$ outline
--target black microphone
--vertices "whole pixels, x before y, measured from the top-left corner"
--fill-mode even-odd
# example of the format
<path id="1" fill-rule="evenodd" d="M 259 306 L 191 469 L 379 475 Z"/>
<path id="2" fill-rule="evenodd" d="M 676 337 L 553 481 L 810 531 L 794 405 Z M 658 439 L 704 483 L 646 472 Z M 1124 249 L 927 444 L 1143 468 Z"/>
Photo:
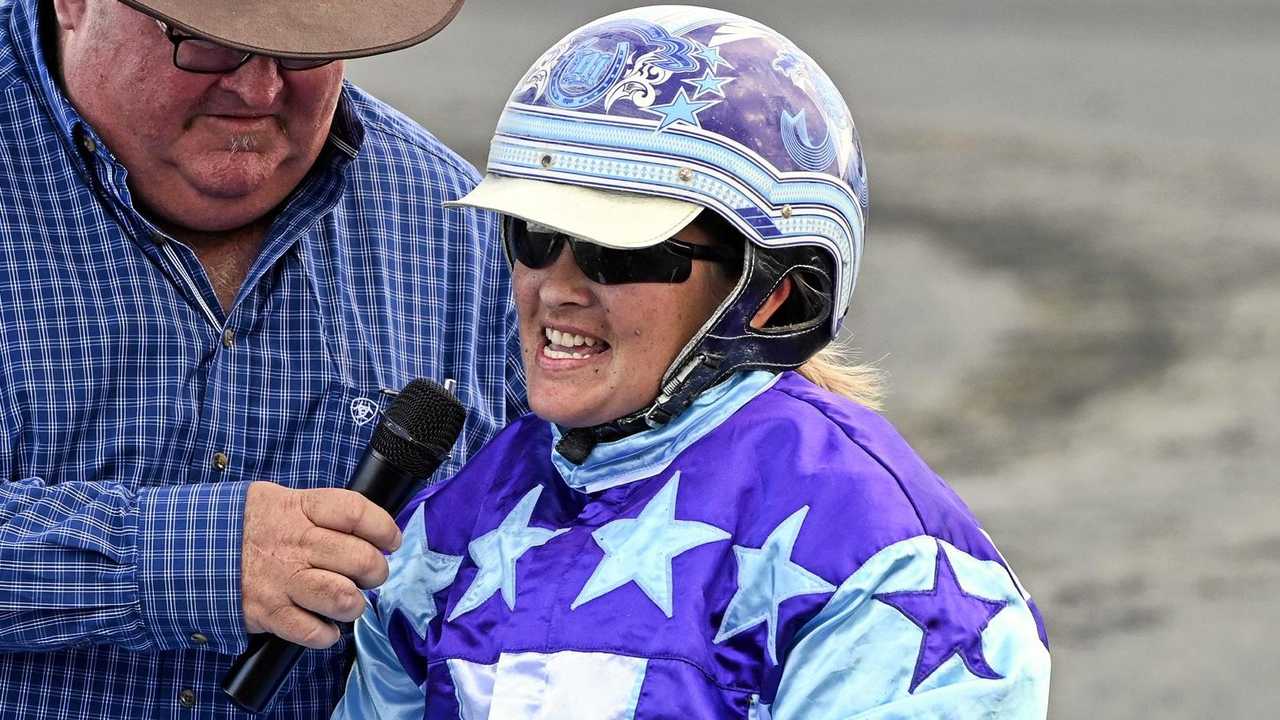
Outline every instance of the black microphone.
<path id="1" fill-rule="evenodd" d="M 465 417 L 465 410 L 447 389 L 428 380 L 418 379 L 410 382 L 393 401 L 378 426 L 348 485 L 349 489 L 359 493 L 394 515 L 409 498 L 410 493 L 437 469 L 460 434 Z M 252 636 L 248 649 L 238 657 L 223 680 L 222 689 L 238 707 L 252 713 L 262 712 L 270 704 L 306 648 L 266 633 Z"/>

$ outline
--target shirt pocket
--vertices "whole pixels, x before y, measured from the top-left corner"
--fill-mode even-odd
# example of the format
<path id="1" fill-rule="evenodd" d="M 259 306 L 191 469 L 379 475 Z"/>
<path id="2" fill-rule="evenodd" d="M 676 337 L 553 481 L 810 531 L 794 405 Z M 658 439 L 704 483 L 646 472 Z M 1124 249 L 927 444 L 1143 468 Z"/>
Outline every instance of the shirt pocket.
<path id="1" fill-rule="evenodd" d="M 365 453 L 374 433 L 393 397 L 393 393 L 378 387 L 356 387 L 335 381 L 318 405 L 317 411 L 308 427 L 299 428 L 299 444 L 296 462 L 304 465 L 297 468 L 289 485 L 296 488 L 346 487 L 354 470 Z"/>

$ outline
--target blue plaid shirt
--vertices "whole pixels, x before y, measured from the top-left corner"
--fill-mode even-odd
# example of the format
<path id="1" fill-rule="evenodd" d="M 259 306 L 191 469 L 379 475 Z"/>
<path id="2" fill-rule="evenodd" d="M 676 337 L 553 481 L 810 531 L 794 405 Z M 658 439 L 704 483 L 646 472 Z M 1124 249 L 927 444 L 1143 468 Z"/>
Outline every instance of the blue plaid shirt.
<path id="1" fill-rule="evenodd" d="M 506 269 L 491 215 L 441 207 L 475 185 L 476 172 L 421 128 L 351 85 L 345 86 L 331 136 L 313 171 L 280 210 L 231 311 L 224 313 L 195 253 L 164 235 L 135 209 L 124 169 L 61 94 L 41 49 L 39 7 L 48 0 L 13 0 L 0 4 L 0 441 L 0 718 L 247 718 L 220 695 L 219 680 L 246 644 L 240 593 L 242 510 L 249 481 L 267 480 L 298 488 L 343 486 L 393 392 L 414 378 L 454 379 L 469 415 L 462 442 L 437 477 L 450 475 L 514 414 L 524 412 L 524 386 Z M 343 687 L 350 637 L 331 650 L 307 652 L 268 717 L 327 718 Z"/>

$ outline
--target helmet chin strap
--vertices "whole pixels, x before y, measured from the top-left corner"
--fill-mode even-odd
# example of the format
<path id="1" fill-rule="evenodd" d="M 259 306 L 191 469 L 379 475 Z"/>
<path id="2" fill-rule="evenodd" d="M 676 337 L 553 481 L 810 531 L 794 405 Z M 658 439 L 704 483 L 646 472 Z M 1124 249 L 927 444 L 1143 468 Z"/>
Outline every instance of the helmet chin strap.
<path id="1" fill-rule="evenodd" d="M 828 327 L 829 307 L 817 316 L 787 328 L 765 331 L 751 328 L 751 320 L 783 278 L 797 269 L 826 274 L 820 263 L 805 262 L 811 258 L 801 248 L 772 251 L 774 263 L 761 263 L 759 250 L 751 243 L 746 243 L 743 272 L 735 288 L 677 356 L 665 374 L 659 395 L 648 406 L 620 418 L 594 426 L 571 429 L 563 433 L 555 451 L 574 464 L 582 464 L 598 444 L 616 441 L 646 430 L 663 426 L 686 409 L 704 392 L 741 370 L 758 369 L 779 372 L 800 366 L 830 339 Z"/>
<path id="2" fill-rule="evenodd" d="M 583 463 L 597 444 L 615 441 L 646 430 L 663 426 L 685 409 L 707 388 L 715 384 L 714 380 L 694 392 L 695 386 L 689 383 L 691 378 L 703 376 L 719 377 L 718 370 L 724 358 L 708 354 L 697 354 L 685 361 L 682 369 L 673 384 L 664 384 L 664 389 L 650 405 L 640 410 L 609 422 L 589 427 L 573 428 L 563 433 L 555 451 L 574 464 Z"/>

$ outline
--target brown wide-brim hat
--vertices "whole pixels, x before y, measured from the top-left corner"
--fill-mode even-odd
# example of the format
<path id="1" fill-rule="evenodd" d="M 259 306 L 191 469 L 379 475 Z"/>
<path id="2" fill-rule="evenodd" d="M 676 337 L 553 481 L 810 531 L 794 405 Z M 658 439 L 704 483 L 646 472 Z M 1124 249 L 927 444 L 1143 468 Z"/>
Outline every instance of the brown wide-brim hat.
<path id="1" fill-rule="evenodd" d="M 255 53 L 294 58 L 353 58 L 394 51 L 422 42 L 444 28 L 460 10 L 464 0 L 122 0 L 125 4 L 181 30 L 211 39 L 223 45 Z"/>

